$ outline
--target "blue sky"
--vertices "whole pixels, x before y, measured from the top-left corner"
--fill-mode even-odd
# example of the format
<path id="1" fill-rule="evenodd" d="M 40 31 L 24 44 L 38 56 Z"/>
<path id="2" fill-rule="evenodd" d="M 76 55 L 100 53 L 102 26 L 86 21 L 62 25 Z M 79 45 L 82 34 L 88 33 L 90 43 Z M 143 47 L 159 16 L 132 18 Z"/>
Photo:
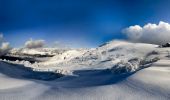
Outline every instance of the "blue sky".
<path id="1" fill-rule="evenodd" d="M 49 46 L 56 41 L 66 44 L 68 44 L 74 47 L 95 47 L 107 41 L 114 39 L 127 39 L 121 32 L 122 29 L 127 27 L 131 25 L 143 25 L 147 23 L 157 23 L 160 21 L 170 22 L 170 11 L 169 13 L 170 5 L 170 0 L 0 0 L 0 30 L 4 35 L 5 39 L 10 42 L 13 47 L 19 47 L 23 45 L 25 41 L 31 38 L 36 39 L 44 39 Z"/>

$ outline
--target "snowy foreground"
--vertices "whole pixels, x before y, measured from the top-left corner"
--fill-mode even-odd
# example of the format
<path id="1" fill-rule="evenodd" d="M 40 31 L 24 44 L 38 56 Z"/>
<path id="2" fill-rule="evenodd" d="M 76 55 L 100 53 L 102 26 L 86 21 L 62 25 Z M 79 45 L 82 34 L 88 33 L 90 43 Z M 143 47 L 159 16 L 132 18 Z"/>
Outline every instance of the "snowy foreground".
<path id="1" fill-rule="evenodd" d="M 136 43 L 132 43 L 121 41 L 111 41 L 97 48 L 91 49 L 79 49 L 59 50 L 46 48 L 42 49 L 14 49 L 1 60 L 0 65 L 0 100 L 170 100 L 170 62 L 169 53 L 170 49 L 166 48 L 160 48 L 156 45 L 148 44 Z M 8 58 L 5 61 L 5 57 Z M 12 56 L 14 58 L 11 60 Z"/>

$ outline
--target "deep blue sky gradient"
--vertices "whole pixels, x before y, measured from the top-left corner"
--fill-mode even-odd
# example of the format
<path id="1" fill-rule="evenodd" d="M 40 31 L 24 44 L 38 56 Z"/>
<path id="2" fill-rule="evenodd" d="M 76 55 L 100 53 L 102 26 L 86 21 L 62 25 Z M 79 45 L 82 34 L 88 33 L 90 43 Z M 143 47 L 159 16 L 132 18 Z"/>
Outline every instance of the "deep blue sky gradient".
<path id="1" fill-rule="evenodd" d="M 23 45 L 25 41 L 26 41 L 30 38 L 37 39 L 42 39 L 46 40 L 47 44 L 50 45 L 54 42 L 58 41 L 62 43 L 68 44 L 74 47 L 94 47 L 112 39 L 124 39 L 126 38 L 121 32 L 122 29 L 131 25 L 137 25 L 135 24 L 143 25 L 147 23 L 157 23 L 160 21 L 170 22 L 170 0 L 0 0 L 0 31 L 5 35 L 6 41 L 10 42 L 13 47 L 19 47 Z"/>

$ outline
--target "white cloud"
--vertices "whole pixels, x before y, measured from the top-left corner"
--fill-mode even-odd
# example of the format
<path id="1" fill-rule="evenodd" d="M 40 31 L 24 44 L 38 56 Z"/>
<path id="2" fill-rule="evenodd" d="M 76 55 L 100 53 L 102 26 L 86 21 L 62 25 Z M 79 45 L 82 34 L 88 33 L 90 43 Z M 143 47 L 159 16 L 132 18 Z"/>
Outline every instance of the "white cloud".
<path id="1" fill-rule="evenodd" d="M 34 48 L 40 48 L 44 46 L 45 45 L 45 41 L 43 40 L 33 40 L 31 39 L 25 42 L 25 47 L 27 48 L 31 48 L 29 49 Z"/>
<path id="2" fill-rule="evenodd" d="M 9 52 L 12 48 L 11 48 L 9 43 L 7 42 L 3 42 L 0 48 L 0 56 L 3 55 L 4 55 Z"/>
<path id="3" fill-rule="evenodd" d="M 12 48 L 11 48 L 9 43 L 8 42 L 4 42 L 1 44 L 0 51 L 0 56 L 7 54 Z"/>
<path id="4" fill-rule="evenodd" d="M 130 39 L 131 41 L 140 42 L 148 43 L 157 44 L 163 44 L 169 42 L 170 42 L 170 24 L 162 21 L 160 21 L 159 24 L 153 24 L 149 23 L 145 25 L 142 27 L 138 25 L 132 26 L 129 27 L 123 30 L 122 32 L 125 33 L 129 40 Z"/>
<path id="5" fill-rule="evenodd" d="M 7 54 L 12 48 L 11 48 L 9 43 L 8 42 L 4 42 L 4 37 L 2 33 L 0 33 L 0 46 L 1 44 L 0 51 L 0 56 Z"/>

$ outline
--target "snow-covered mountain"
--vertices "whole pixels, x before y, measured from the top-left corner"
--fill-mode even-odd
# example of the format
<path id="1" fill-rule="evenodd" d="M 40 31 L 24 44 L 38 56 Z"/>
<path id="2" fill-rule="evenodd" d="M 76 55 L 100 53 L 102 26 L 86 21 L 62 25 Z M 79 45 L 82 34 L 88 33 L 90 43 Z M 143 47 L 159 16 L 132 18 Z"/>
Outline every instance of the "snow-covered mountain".
<path id="1" fill-rule="evenodd" d="M 134 43 L 123 41 L 111 41 L 96 48 L 88 49 L 60 49 L 50 48 L 28 49 L 24 48 L 20 49 L 13 49 L 7 54 L 1 57 L 0 68 L 0 99 L 6 100 L 11 99 L 17 100 L 21 99 L 32 100 L 53 100 L 57 99 L 66 100 L 78 100 L 82 99 L 89 100 L 132 100 L 141 99 L 166 100 L 170 99 L 170 87 L 168 84 L 170 81 L 168 77 L 170 77 L 170 65 L 168 62 L 169 48 L 159 48 L 158 45 L 139 43 Z"/>
<path id="2" fill-rule="evenodd" d="M 125 65 L 122 70 L 124 69 L 125 72 L 130 72 L 135 71 L 143 67 L 146 64 L 143 62 L 153 62 L 148 60 L 156 59 L 156 55 L 152 54 L 153 51 L 156 50 L 157 45 L 148 44 L 136 43 L 132 43 L 124 41 L 111 41 L 97 48 L 89 49 L 64 49 L 66 50 L 45 48 L 39 49 L 29 49 L 25 48 L 19 49 L 13 49 L 8 56 L 22 58 L 24 59 L 19 61 L 18 60 L 14 61 L 11 62 L 13 63 L 18 64 L 23 64 L 28 67 L 34 68 L 34 70 L 39 70 L 43 71 L 44 70 L 59 71 L 59 70 L 71 72 L 77 70 L 106 69 L 116 69 L 115 67 L 119 68 L 124 66 L 121 65 Z M 27 61 L 32 61 L 32 59 L 36 61 L 32 64 Z"/>

